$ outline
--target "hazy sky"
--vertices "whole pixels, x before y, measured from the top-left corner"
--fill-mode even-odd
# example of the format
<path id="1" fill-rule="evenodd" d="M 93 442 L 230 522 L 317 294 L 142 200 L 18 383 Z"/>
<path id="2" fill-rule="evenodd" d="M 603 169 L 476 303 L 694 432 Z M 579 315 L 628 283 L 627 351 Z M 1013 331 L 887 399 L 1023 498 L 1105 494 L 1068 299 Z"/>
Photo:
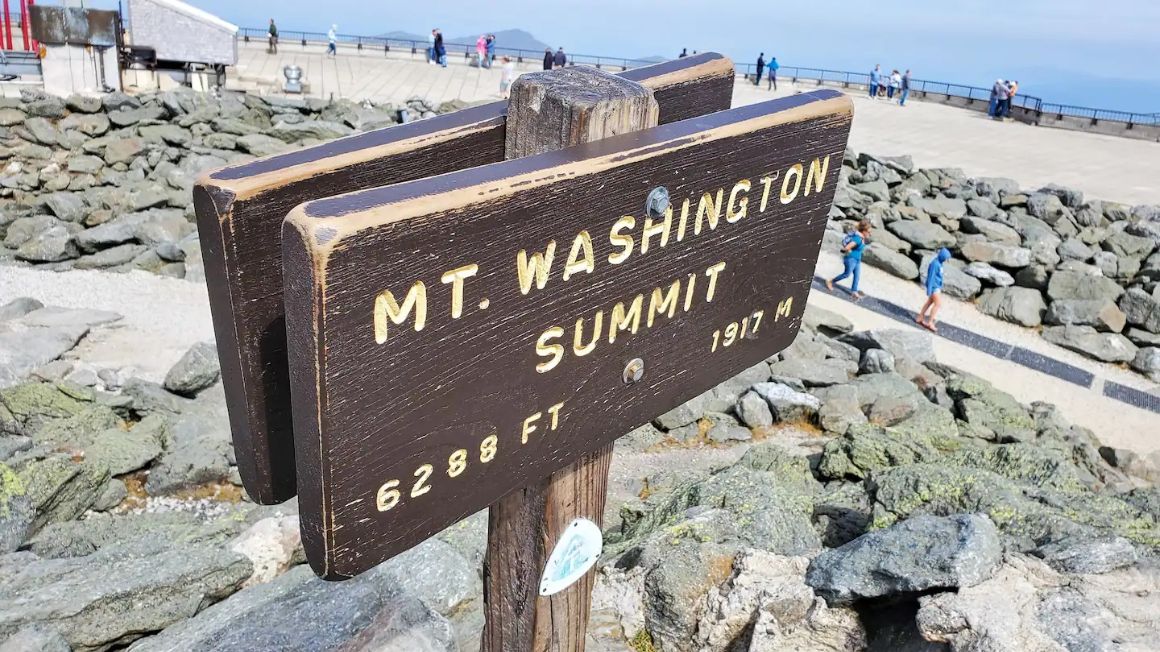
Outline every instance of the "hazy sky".
<path id="1" fill-rule="evenodd" d="M 743 2 L 736 0 L 503 0 L 496 2 L 432 0 L 417 2 L 361 0 L 193 0 L 193 4 L 244 27 L 263 27 L 272 16 L 282 29 L 324 31 L 334 22 L 342 33 L 371 35 L 396 30 L 424 33 L 436 25 L 451 36 L 522 27 L 543 41 L 580 53 L 633 57 L 657 55 L 674 56 L 683 48 L 718 51 L 740 61 L 752 61 L 760 50 L 777 56 L 781 64 L 867 71 L 876 62 L 887 68 L 912 68 L 916 77 L 987 86 L 997 77 L 1019 79 L 1026 93 L 1049 100 L 1149 112 L 1160 111 L 1160 0 L 817 0 L 810 2 Z M 92 4 L 114 6 L 116 1 L 103 0 Z"/>

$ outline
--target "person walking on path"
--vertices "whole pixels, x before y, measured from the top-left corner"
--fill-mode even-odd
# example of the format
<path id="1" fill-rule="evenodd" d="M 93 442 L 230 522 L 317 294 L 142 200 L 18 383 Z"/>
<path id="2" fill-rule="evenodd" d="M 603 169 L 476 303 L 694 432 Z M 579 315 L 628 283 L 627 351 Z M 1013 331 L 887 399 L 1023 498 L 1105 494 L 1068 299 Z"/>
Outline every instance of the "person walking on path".
<path id="1" fill-rule="evenodd" d="M 911 72 L 908 68 L 901 79 L 899 105 L 901 106 L 905 106 L 905 102 L 909 95 L 911 76 Z"/>
<path id="2" fill-rule="evenodd" d="M 887 94 L 888 99 L 893 99 L 894 95 L 901 87 L 901 76 L 898 70 L 894 69 L 891 74 Z"/>
<path id="3" fill-rule="evenodd" d="M 562 47 L 560 47 L 555 54 L 553 60 L 553 65 L 556 67 L 564 67 L 567 62 L 567 58 Z"/>
<path id="4" fill-rule="evenodd" d="M 852 276 L 851 291 L 854 299 L 860 299 L 864 296 L 859 289 L 862 257 L 871 232 L 871 223 L 867 220 L 863 220 L 858 223 L 856 230 L 843 238 L 841 250 L 844 256 L 843 261 L 844 269 L 842 273 L 826 282 L 826 286 L 829 291 L 833 291 L 833 284 Z"/>
<path id="5" fill-rule="evenodd" d="M 268 35 L 268 42 L 269 40 L 268 52 L 272 54 L 277 54 L 278 31 L 274 20 L 272 17 L 269 22 Z"/>
<path id="6" fill-rule="evenodd" d="M 764 53 L 760 53 L 756 63 L 756 72 L 754 80 L 755 85 L 759 86 L 761 81 L 765 66 Z"/>
<path id="7" fill-rule="evenodd" d="M 326 54 L 329 55 L 337 56 L 336 42 L 337 38 L 337 25 L 333 24 L 327 34 L 328 44 Z"/>
<path id="8" fill-rule="evenodd" d="M 683 48 L 681 53 L 679 54 L 678 58 L 684 58 L 688 56 L 687 49 L 688 48 Z"/>
<path id="9" fill-rule="evenodd" d="M 427 61 L 428 63 L 433 65 L 437 63 L 437 59 L 435 53 L 436 30 L 433 28 L 428 36 L 428 46 L 426 51 Z"/>
<path id="10" fill-rule="evenodd" d="M 925 287 L 927 298 L 916 317 L 916 323 L 932 331 L 937 333 L 936 317 L 942 303 L 943 271 L 943 266 L 951 257 L 950 251 L 945 247 L 940 249 L 927 267 Z"/>
<path id="11" fill-rule="evenodd" d="M 445 68 L 447 67 L 446 53 L 442 31 L 436 28 L 435 33 L 434 50 L 437 63 L 441 66 Z"/>
<path id="12" fill-rule="evenodd" d="M 501 96 L 506 100 L 510 94 L 510 88 L 515 78 L 515 64 L 509 56 L 504 56 L 502 60 L 500 89 Z"/>
<path id="13" fill-rule="evenodd" d="M 768 64 L 768 71 L 769 89 L 776 91 L 777 89 L 777 73 L 779 66 L 776 57 L 772 57 Z"/>
<path id="14" fill-rule="evenodd" d="M 878 93 L 881 77 L 880 65 L 876 64 L 870 75 L 869 96 L 872 98 L 876 98 Z"/>
<path id="15" fill-rule="evenodd" d="M 543 71 L 551 70 L 553 66 L 554 58 L 553 54 L 550 48 L 546 48 L 543 60 Z"/>

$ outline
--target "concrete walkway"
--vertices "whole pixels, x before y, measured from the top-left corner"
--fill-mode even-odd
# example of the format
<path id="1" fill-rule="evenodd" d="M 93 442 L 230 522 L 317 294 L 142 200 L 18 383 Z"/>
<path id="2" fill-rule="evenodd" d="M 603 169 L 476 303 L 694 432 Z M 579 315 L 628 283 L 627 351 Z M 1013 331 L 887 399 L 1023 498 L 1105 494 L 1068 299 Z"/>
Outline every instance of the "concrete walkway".
<path id="1" fill-rule="evenodd" d="M 1032 189 L 1053 182 L 1080 189 L 1091 197 L 1133 204 L 1160 202 L 1160 143 L 991 120 L 981 113 L 913 100 L 905 107 L 855 93 L 855 121 L 849 144 L 857 150 L 883 155 L 910 154 L 920 167 L 960 167 L 970 176 L 1004 176 L 1013 178 Z M 301 65 L 313 96 L 400 103 L 416 95 L 437 103 L 454 99 L 478 101 L 499 99 L 500 70 L 468 67 L 462 53 L 450 55 L 447 69 L 425 63 L 424 53 L 396 50 L 386 54 L 379 50 L 341 48 L 339 57 L 325 57 L 322 46 L 282 43 L 279 55 L 266 55 L 264 43 L 239 44 L 239 65 L 229 73 L 231 87 L 277 94 L 283 65 Z M 780 84 L 777 94 L 741 80 L 735 85 L 734 107 L 815 88 L 815 84 Z M 540 69 L 539 61 L 524 63 L 522 71 Z"/>

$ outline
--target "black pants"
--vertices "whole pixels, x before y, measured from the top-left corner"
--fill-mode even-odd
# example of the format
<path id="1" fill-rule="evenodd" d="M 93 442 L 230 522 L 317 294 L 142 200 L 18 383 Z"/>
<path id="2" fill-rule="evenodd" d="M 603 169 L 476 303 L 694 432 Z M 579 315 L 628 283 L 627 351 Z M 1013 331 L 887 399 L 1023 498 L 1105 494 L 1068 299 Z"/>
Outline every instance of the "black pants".
<path id="1" fill-rule="evenodd" d="M 762 78 L 764 67 L 762 66 L 758 66 L 756 71 L 755 82 L 754 80 L 755 85 L 759 85 Z"/>

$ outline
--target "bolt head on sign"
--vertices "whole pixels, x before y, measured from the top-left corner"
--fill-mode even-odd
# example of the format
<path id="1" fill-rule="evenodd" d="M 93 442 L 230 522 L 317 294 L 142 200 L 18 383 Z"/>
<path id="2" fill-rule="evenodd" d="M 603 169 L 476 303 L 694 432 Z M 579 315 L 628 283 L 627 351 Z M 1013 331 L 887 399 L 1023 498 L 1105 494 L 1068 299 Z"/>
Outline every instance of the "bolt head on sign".
<path id="1" fill-rule="evenodd" d="M 398 553 L 516 489 L 529 485 L 784 348 L 798 333 L 852 118 L 850 99 L 836 91 L 822 90 L 712 114 L 562 150 L 303 204 L 288 215 L 283 230 L 283 266 L 301 516 L 307 557 L 318 574 L 334 579 L 352 576 Z M 658 186 L 668 190 L 668 207 L 657 215 L 643 200 Z M 635 358 L 648 363 L 647 373 L 627 369 Z"/>

